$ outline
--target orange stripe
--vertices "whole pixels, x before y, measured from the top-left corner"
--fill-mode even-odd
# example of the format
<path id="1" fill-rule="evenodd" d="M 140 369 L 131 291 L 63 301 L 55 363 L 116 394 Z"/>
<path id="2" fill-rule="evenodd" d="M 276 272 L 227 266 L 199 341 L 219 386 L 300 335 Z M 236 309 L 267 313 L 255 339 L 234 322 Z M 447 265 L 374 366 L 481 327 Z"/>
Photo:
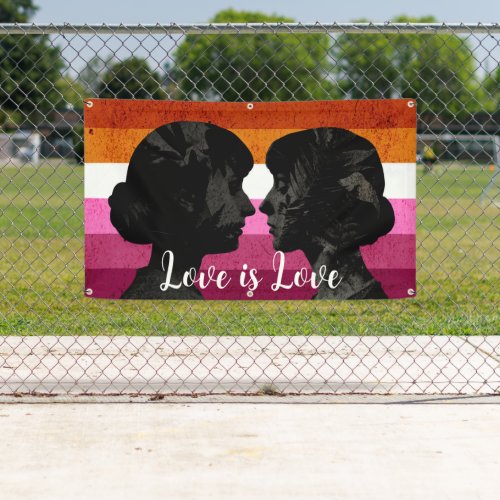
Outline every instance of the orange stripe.
<path id="1" fill-rule="evenodd" d="M 86 129 L 84 134 L 85 148 L 85 161 L 91 163 L 128 163 L 134 150 L 140 142 L 151 130 L 143 129 L 108 129 L 104 128 Z M 376 148 L 383 163 L 404 163 L 415 162 L 416 154 L 416 148 L 415 129 L 407 128 L 397 129 L 352 129 L 353 132 L 369 140 Z M 255 163 L 265 163 L 266 152 L 273 141 L 280 137 L 297 130 L 283 129 L 235 129 L 231 130 L 247 145 L 251 152 Z"/>
<path id="2" fill-rule="evenodd" d="M 85 127 L 92 128 L 153 129 L 166 123 L 177 121 L 195 121 L 210 122 L 225 128 L 234 129 L 258 129 L 283 128 L 304 129 L 324 126 L 348 128 L 410 128 L 416 126 L 416 108 L 408 106 L 409 99 L 380 100 L 291 102 L 253 103 L 250 110 L 247 103 L 162 101 L 121 100 L 115 99 L 89 99 L 85 102 L 92 102 L 92 107 L 85 106 Z"/>

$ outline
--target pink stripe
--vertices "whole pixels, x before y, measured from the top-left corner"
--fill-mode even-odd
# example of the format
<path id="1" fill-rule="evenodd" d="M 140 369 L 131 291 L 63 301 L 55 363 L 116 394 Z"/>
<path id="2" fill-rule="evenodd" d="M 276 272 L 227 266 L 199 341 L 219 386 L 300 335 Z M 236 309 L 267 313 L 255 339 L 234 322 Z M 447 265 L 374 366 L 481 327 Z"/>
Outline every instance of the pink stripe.
<path id="1" fill-rule="evenodd" d="M 86 198 L 84 201 L 84 214 L 85 234 L 118 234 L 110 220 L 110 208 L 107 199 L 97 198 Z"/>
<path id="2" fill-rule="evenodd" d="M 138 245 L 127 242 L 119 235 L 106 235 L 94 234 L 85 236 L 85 262 L 87 267 L 109 269 L 113 268 L 128 269 L 134 269 L 147 265 L 151 251 L 150 245 Z M 217 269 L 228 270 L 234 269 L 240 270 L 244 263 L 259 270 L 271 270 L 275 251 L 272 245 L 272 235 L 246 235 L 240 237 L 238 250 L 230 253 L 205 256 L 202 263 L 202 268 L 206 268 L 210 265 L 214 265 Z M 364 261 L 368 268 L 401 269 L 415 269 L 416 240 L 415 235 L 388 235 L 381 238 L 373 245 L 362 247 L 361 251 Z M 310 266 L 301 251 L 286 253 L 286 269 L 298 269 Z"/>
<path id="3" fill-rule="evenodd" d="M 251 199 L 251 203 L 255 209 L 255 213 L 253 216 L 246 218 L 246 223 L 243 229 L 243 234 L 269 234 L 269 227 L 267 224 L 267 215 L 259 211 L 259 207 L 263 200 L 255 199 Z"/>
<path id="4" fill-rule="evenodd" d="M 410 234 L 415 235 L 416 231 L 416 199 L 389 199 L 390 202 L 394 210 L 395 218 L 395 225 L 389 234 L 395 234 L 408 235 Z"/>
<path id="5" fill-rule="evenodd" d="M 84 203 L 85 229 L 86 234 L 117 234 L 116 229 L 112 225 L 110 221 L 110 209 L 107 199 L 86 198 Z M 391 199 L 390 201 L 394 209 L 395 215 L 395 226 L 389 234 L 415 234 L 416 224 L 416 200 L 412 199 Z M 243 230 L 243 234 L 249 235 L 258 234 L 269 234 L 269 228 L 267 225 L 267 216 L 258 210 L 262 200 L 252 199 L 251 201 L 256 211 L 255 215 L 246 219 L 246 224 Z"/>
<path id="6" fill-rule="evenodd" d="M 393 207 L 395 215 L 395 225 L 389 234 L 415 234 L 416 230 L 416 199 L 389 199 L 390 202 Z M 269 234 L 269 229 L 267 222 L 267 215 L 259 211 L 259 207 L 263 200 L 252 199 L 251 202 L 257 212 L 251 217 L 247 218 L 245 226 L 243 230 L 243 234 Z"/>
<path id="7" fill-rule="evenodd" d="M 86 198 L 84 201 L 84 210 L 85 234 L 118 234 L 110 220 L 110 208 L 107 199 L 97 198 Z M 263 200 L 252 200 L 252 203 L 256 210 L 256 215 L 246 218 L 246 224 L 243 230 L 244 234 L 268 234 L 269 230 L 267 223 L 267 216 L 258 210 L 258 207 Z"/>
<path id="8" fill-rule="evenodd" d="M 297 288 L 273 292 L 270 286 L 276 279 L 275 273 L 268 271 L 263 271 L 259 275 L 263 280 L 251 298 L 247 296 L 246 290 L 239 286 L 239 271 L 230 271 L 231 282 L 225 290 L 219 290 L 214 286 L 210 286 L 201 292 L 206 300 L 308 300 L 312 298 L 315 292 L 309 287 Z M 87 269 L 85 288 L 92 290 L 91 297 L 100 298 L 119 299 L 135 279 L 135 270 L 127 269 Z M 372 269 L 372 274 L 382 285 L 385 292 L 390 299 L 411 297 L 411 290 L 415 290 L 416 286 L 415 270 L 401 269 Z M 292 281 L 293 271 L 284 271 L 284 282 Z"/>

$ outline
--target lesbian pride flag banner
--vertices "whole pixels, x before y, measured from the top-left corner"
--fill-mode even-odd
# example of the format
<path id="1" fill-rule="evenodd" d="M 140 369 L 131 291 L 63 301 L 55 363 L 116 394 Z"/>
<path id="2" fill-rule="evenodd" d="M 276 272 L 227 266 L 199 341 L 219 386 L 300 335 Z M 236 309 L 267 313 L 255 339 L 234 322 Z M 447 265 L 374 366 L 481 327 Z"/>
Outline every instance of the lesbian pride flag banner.
<path id="1" fill-rule="evenodd" d="M 85 293 L 87 297 L 117 299 L 257 300 L 390 299 L 413 297 L 416 293 L 416 117 L 415 102 L 409 99 L 272 103 L 214 103 L 88 99 L 85 108 Z"/>

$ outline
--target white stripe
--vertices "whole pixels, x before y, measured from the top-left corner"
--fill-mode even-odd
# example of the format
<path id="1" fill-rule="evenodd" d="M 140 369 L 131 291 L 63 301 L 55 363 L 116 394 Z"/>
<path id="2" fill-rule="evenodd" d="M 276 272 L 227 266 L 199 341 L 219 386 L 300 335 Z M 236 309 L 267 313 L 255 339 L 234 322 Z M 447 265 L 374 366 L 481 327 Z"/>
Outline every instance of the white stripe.
<path id="1" fill-rule="evenodd" d="M 86 163 L 85 168 L 84 190 L 86 198 L 108 198 L 111 194 L 116 183 L 125 182 L 128 165 L 127 163 Z M 384 196 L 388 198 L 403 199 L 414 199 L 416 195 L 416 163 L 383 163 L 385 182 Z M 255 164 L 253 169 L 244 180 L 243 187 L 246 194 L 252 199 L 263 199 L 272 187 L 273 179 L 271 174 L 264 164 Z"/>

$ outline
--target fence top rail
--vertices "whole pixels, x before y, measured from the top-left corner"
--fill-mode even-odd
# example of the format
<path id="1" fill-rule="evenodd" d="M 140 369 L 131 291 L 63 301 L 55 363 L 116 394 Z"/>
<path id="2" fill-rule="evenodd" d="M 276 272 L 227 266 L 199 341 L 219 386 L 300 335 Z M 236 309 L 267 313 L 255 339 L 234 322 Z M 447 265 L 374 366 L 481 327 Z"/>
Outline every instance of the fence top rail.
<path id="1" fill-rule="evenodd" d="M 500 34 L 500 23 L 392 23 L 388 22 L 380 23 L 317 23 L 223 23 L 201 24 L 178 24 L 174 23 L 166 24 L 68 24 L 0 23 L 0 33 L 12 35 L 69 34 L 99 34 L 103 35 L 130 34 L 158 35 L 171 34 L 264 34 L 289 33 L 351 33 L 374 34 L 378 33 L 397 34 L 438 34 L 443 33 L 466 34 L 477 33 Z"/>

